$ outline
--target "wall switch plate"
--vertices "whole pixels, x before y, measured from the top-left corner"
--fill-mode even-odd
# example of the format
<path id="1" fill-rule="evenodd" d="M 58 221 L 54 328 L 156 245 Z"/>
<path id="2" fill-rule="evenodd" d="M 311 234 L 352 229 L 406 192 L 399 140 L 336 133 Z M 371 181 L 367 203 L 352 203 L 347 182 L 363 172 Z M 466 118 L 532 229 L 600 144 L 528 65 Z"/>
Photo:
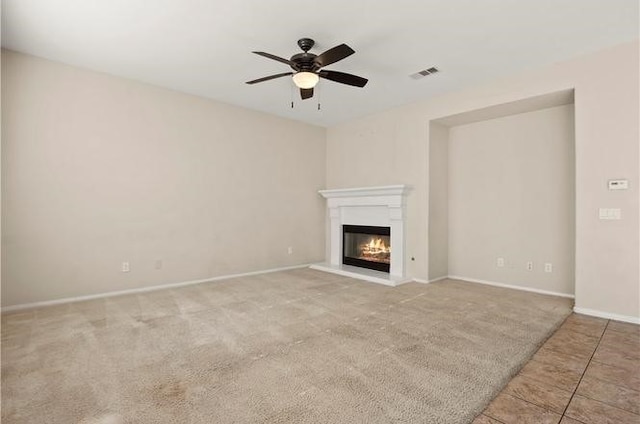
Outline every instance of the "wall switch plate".
<path id="1" fill-rule="evenodd" d="M 498 257 L 496 262 L 496 266 L 501 268 L 505 266 L 505 263 L 504 258 L 500 257 Z"/>
<path id="2" fill-rule="evenodd" d="M 161 259 L 157 259 L 155 262 L 155 269 L 158 270 L 162 269 L 163 265 L 163 261 Z"/>
<path id="3" fill-rule="evenodd" d="M 552 263 L 545 263 L 544 266 L 544 270 L 546 273 L 550 273 L 554 270 L 553 269 Z"/>
<path id="4" fill-rule="evenodd" d="M 608 183 L 608 189 L 611 190 L 624 190 L 628 189 L 628 180 L 624 179 L 619 179 L 621 180 L 609 180 Z"/>
<path id="5" fill-rule="evenodd" d="M 123 273 L 126 272 L 130 272 L 130 266 L 129 262 L 122 262 L 121 266 L 121 270 Z"/>
<path id="6" fill-rule="evenodd" d="M 532 261 L 528 261 L 526 264 L 526 269 L 529 271 L 533 271 L 533 263 Z"/>
<path id="7" fill-rule="evenodd" d="M 289 255 L 293 254 L 293 247 L 288 247 L 287 252 Z"/>
<path id="8" fill-rule="evenodd" d="M 599 219 L 602 220 L 620 220 L 621 218 L 621 209 L 619 208 L 600 208 L 599 211 Z"/>

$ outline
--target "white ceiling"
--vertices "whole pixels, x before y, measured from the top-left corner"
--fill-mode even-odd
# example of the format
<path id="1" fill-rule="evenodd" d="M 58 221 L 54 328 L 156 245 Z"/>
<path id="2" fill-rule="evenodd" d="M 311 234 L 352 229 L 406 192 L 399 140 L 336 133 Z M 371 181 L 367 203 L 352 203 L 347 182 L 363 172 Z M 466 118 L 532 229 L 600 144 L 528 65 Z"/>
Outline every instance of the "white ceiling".
<path id="1" fill-rule="evenodd" d="M 535 67 L 542 66 L 638 38 L 639 1 L 635 0 L 325 0 L 241 0 L 236 2 L 215 0 L 2 0 L 2 46 L 17 51 L 145 82 L 317 125 L 331 126 L 351 119 Z M 369 84 L 361 89 L 321 80 L 313 99 L 301 101 L 288 77 L 249 86 L 244 81 L 290 70 L 287 65 L 252 54 L 253 50 L 265 51 L 286 58 L 300 51 L 295 42 L 303 36 L 317 40 L 313 52 L 318 53 L 344 42 L 355 50 L 356 54 L 325 68 L 369 77 Z M 442 72 L 419 80 L 410 79 L 408 75 L 432 66 L 438 67 Z"/>

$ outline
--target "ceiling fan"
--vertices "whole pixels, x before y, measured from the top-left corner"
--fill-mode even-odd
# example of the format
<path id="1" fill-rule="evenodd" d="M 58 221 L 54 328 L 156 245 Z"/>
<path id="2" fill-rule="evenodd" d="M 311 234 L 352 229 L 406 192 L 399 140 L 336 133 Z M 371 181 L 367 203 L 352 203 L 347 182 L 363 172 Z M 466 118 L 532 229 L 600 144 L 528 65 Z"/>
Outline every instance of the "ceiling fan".
<path id="1" fill-rule="evenodd" d="M 321 69 L 328 65 L 332 64 L 345 58 L 356 52 L 345 44 L 341 44 L 326 51 L 318 55 L 309 52 L 315 43 L 311 38 L 301 38 L 297 43 L 299 47 L 303 50 L 303 53 L 294 54 L 290 59 L 283 58 L 264 52 L 254 51 L 255 54 L 287 64 L 292 68 L 293 72 L 288 72 L 272 75 L 246 82 L 246 84 L 253 84 L 291 75 L 294 83 L 300 90 L 300 95 L 303 100 L 313 97 L 315 86 L 321 78 L 348 85 L 359 87 L 363 87 L 367 84 L 368 80 L 358 76 L 341 72 Z"/>

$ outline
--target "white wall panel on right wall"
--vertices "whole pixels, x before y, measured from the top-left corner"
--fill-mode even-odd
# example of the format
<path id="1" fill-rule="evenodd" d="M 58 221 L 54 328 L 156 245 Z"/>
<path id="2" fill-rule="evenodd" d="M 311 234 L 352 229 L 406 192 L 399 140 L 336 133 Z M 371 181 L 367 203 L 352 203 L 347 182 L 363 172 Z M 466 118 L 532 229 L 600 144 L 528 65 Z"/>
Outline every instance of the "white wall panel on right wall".
<path id="1" fill-rule="evenodd" d="M 570 295 L 574 293 L 575 187 L 574 125 L 573 104 L 556 107 L 453 127 L 449 131 L 449 274 Z M 553 263 L 552 272 L 545 272 L 544 263 Z M 497 266 L 497 258 L 504 258 L 504 266 Z M 527 262 L 533 263 L 533 269 L 527 270 Z"/>

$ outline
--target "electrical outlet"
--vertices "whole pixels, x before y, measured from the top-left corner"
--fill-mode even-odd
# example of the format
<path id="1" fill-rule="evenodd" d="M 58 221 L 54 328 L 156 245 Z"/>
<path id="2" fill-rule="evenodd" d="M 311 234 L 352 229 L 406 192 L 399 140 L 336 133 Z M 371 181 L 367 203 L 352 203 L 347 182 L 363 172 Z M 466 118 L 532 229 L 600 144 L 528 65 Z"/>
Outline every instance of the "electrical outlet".
<path id="1" fill-rule="evenodd" d="M 553 269 L 552 263 L 545 263 L 544 266 L 544 270 L 546 273 L 550 273 L 554 270 Z"/>
<path id="2" fill-rule="evenodd" d="M 501 268 L 505 266 L 505 262 L 504 258 L 500 257 L 498 257 L 496 262 L 496 266 Z"/>
<path id="3" fill-rule="evenodd" d="M 287 253 L 290 255 L 294 254 L 293 253 L 293 247 L 290 246 L 289 248 L 288 246 Z"/>
<path id="4" fill-rule="evenodd" d="M 529 271 L 533 271 L 533 263 L 532 261 L 528 261 L 526 264 L 526 269 Z"/>
<path id="5" fill-rule="evenodd" d="M 126 272 L 130 272 L 130 263 L 128 262 L 122 262 L 121 266 L 121 270 L 124 274 Z"/>

